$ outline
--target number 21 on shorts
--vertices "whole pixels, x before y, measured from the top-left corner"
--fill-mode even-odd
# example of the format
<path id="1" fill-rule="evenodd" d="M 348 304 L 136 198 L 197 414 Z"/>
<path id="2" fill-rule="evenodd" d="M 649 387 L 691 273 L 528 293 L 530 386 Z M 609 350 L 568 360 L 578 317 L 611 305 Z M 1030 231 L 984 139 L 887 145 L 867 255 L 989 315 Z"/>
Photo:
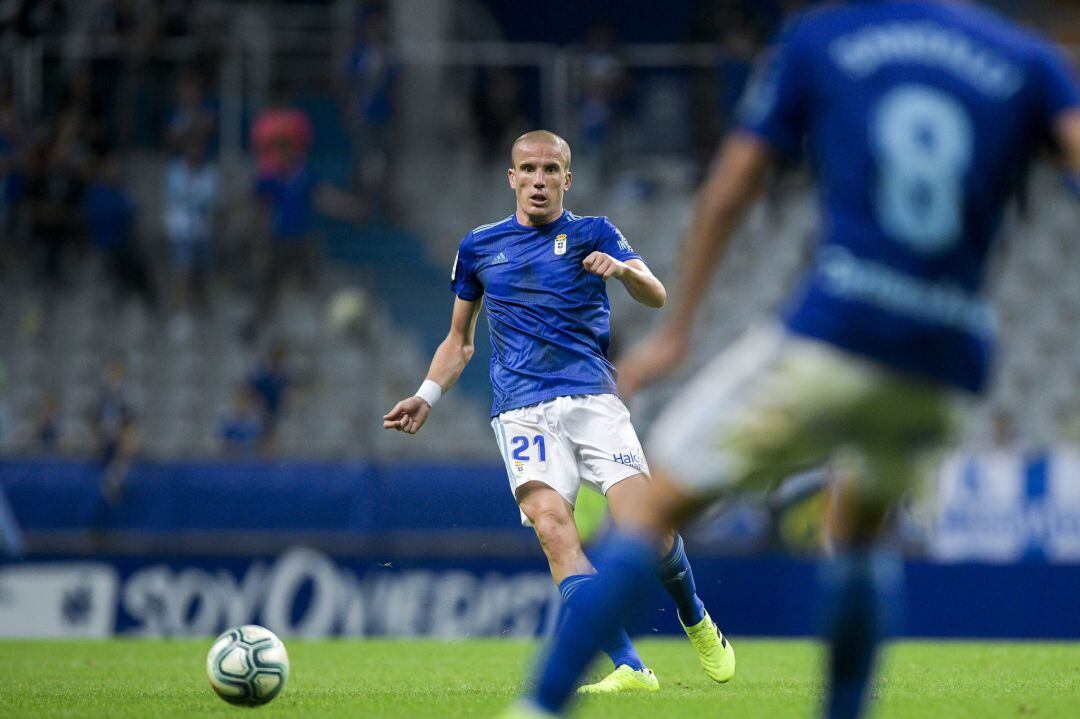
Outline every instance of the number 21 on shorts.
<path id="1" fill-rule="evenodd" d="M 512 455 L 512 459 L 516 461 L 523 462 L 530 461 L 529 451 L 530 447 L 530 440 L 529 436 L 519 435 L 511 438 L 511 443 L 513 447 Z M 536 448 L 536 454 L 538 461 L 542 462 L 546 461 L 546 453 L 544 436 L 538 434 L 531 438 L 531 445 Z"/>

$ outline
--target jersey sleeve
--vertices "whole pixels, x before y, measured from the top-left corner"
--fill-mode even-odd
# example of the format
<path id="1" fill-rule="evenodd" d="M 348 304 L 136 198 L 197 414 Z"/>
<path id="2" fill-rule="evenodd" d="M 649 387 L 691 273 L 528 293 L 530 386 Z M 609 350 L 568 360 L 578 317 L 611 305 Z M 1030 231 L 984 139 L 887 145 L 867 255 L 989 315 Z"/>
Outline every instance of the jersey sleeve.
<path id="1" fill-rule="evenodd" d="M 454 294 L 462 300 L 473 301 L 480 298 L 484 291 L 476 275 L 476 256 L 473 245 L 471 232 L 462 241 L 455 257 L 451 274 L 451 288 Z"/>
<path id="2" fill-rule="evenodd" d="M 1078 85 L 1076 67 L 1062 52 L 1053 46 L 1041 45 L 1035 61 L 1034 78 L 1037 83 L 1036 94 L 1036 109 L 1040 122 L 1049 129 L 1062 113 L 1071 110 L 1080 110 L 1080 85 Z"/>
<path id="3" fill-rule="evenodd" d="M 805 102 L 808 94 L 806 87 L 808 74 L 807 64 L 798 60 L 801 55 L 797 21 L 791 21 L 780 33 L 776 40 L 759 56 L 755 69 L 737 109 L 736 125 L 742 130 L 758 136 L 778 152 L 789 157 L 797 157 L 802 146 L 806 122 Z"/>
<path id="4" fill-rule="evenodd" d="M 631 259 L 641 259 L 640 255 L 635 251 L 620 230 L 606 217 L 601 217 L 598 224 L 597 241 L 597 250 L 605 253 L 616 259 L 624 262 Z"/>

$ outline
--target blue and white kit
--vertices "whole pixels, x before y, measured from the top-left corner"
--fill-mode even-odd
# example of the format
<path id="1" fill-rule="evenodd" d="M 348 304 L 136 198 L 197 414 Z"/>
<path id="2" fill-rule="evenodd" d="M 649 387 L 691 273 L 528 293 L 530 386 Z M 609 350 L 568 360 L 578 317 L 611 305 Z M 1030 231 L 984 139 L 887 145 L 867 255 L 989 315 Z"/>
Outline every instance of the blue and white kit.
<path id="1" fill-rule="evenodd" d="M 608 357 L 610 334 L 610 307 L 605 280 L 585 270 L 583 260 L 594 251 L 602 251 L 623 262 L 640 257 L 607 217 L 579 217 L 567 211 L 547 226 L 524 227 L 513 217 L 474 229 L 461 242 L 452 273 L 452 291 L 465 301 L 485 300 L 492 346 L 490 373 L 493 390 L 492 422 L 513 490 L 529 480 L 548 484 L 573 505 L 581 483 L 604 494 L 616 482 L 639 473 L 647 473 L 647 465 L 626 408 L 616 394 L 615 371 Z"/>

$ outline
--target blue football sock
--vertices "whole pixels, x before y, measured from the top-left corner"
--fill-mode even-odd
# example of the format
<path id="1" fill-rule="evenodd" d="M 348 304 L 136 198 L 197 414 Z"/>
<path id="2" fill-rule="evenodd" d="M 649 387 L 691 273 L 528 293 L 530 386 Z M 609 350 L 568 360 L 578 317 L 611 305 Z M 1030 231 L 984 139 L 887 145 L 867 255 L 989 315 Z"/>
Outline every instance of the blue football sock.
<path id="1" fill-rule="evenodd" d="M 680 619 L 684 626 L 690 627 L 701 622 L 705 614 L 704 605 L 696 593 L 696 587 L 692 570 L 684 549 L 684 543 L 680 534 L 676 533 L 674 543 L 670 552 L 657 564 L 656 573 L 669 595 L 675 601 Z"/>
<path id="2" fill-rule="evenodd" d="M 528 698 L 545 710 L 557 713 L 562 710 L 574 693 L 580 678 L 600 648 L 622 628 L 625 618 L 632 616 L 638 602 L 649 594 L 644 590 L 652 579 L 656 553 L 653 544 L 643 539 L 612 535 L 595 554 L 598 573 L 594 580 L 582 584 L 572 596 L 574 606 L 565 616 L 542 656 Z"/>
<path id="3" fill-rule="evenodd" d="M 634 647 L 625 630 L 620 625 L 614 637 L 604 642 L 601 648 L 611 659 L 615 667 L 625 664 L 638 671 L 644 668 L 644 664 Z M 583 587 L 593 582 L 597 575 L 574 575 L 566 578 L 559 585 L 559 589 L 564 601 L 564 611 L 560 622 L 560 626 L 570 612 L 574 610 Z"/>
<path id="4" fill-rule="evenodd" d="M 894 558 L 865 551 L 851 551 L 829 561 L 823 566 L 819 580 L 823 593 L 825 616 L 825 637 L 829 645 L 828 684 L 824 712 L 829 719 L 854 719 L 864 712 L 869 686 L 872 679 L 877 649 L 887 633 L 890 613 L 898 606 L 902 584 L 902 565 Z"/>

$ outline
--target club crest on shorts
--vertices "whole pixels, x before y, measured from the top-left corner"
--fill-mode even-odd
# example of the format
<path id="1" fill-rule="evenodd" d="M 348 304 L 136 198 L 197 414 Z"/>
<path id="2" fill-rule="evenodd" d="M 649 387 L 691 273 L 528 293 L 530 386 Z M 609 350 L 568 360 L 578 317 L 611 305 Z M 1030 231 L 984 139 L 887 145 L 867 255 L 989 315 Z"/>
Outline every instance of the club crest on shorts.
<path id="1" fill-rule="evenodd" d="M 554 246 L 554 255 L 564 255 L 567 249 L 567 234 L 559 234 L 555 237 Z"/>

